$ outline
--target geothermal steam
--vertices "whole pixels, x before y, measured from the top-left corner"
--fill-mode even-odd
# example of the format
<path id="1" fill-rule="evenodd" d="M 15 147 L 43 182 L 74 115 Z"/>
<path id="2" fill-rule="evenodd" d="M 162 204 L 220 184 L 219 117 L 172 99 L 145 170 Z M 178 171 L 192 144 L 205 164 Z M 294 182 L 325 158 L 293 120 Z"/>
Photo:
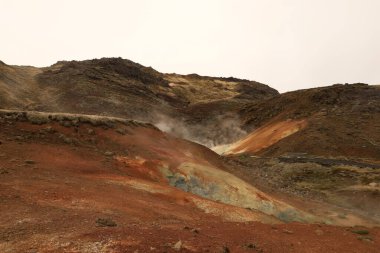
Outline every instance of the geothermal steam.
<path id="1" fill-rule="evenodd" d="M 188 123 L 183 119 L 175 119 L 166 115 L 158 114 L 155 118 L 153 124 L 162 131 L 169 133 L 177 137 L 186 139 L 206 146 L 210 148 L 220 145 L 227 144 L 234 142 L 246 135 L 246 131 L 240 128 L 240 119 L 233 115 L 226 115 L 215 117 L 204 123 L 195 125 Z"/>

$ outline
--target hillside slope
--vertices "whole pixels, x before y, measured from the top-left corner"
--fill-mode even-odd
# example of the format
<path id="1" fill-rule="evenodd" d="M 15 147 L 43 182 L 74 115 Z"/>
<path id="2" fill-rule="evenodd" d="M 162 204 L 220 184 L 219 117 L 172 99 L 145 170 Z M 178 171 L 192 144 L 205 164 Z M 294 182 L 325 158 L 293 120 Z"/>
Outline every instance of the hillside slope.
<path id="1" fill-rule="evenodd" d="M 47 68 L 8 66 L 0 61 L 0 213 L 0 252 L 7 252 L 245 252 L 321 252 L 375 252 L 379 248 L 380 200 L 380 87 L 361 84 L 341 85 L 297 91 L 281 94 L 265 85 L 248 80 L 162 73 L 120 57 L 84 61 L 59 62 Z M 214 147 L 223 157 L 203 145 Z"/>
<path id="2" fill-rule="evenodd" d="M 230 170 L 234 174 L 246 179 L 257 187 L 278 193 L 290 194 L 290 199 L 300 197 L 307 201 L 311 199 L 328 203 L 380 220 L 380 98 L 380 90 L 378 86 L 370 86 L 363 84 L 353 84 L 351 85 L 341 85 L 290 92 L 276 96 L 267 100 L 246 105 L 240 112 L 244 126 L 248 133 L 245 137 L 229 145 L 217 146 L 214 150 L 227 156 L 235 162 L 241 168 Z M 345 219 L 344 213 L 341 217 Z"/>
<path id="3" fill-rule="evenodd" d="M 229 147 L 225 147 L 230 154 L 248 152 L 264 156 L 276 156 L 293 153 L 336 157 L 340 156 L 350 158 L 365 159 L 380 161 L 380 88 L 376 86 L 370 86 L 363 84 L 355 84 L 351 85 L 336 85 L 327 87 L 296 91 L 279 95 L 263 101 L 246 105 L 240 112 L 244 127 L 251 134 Z"/>
<path id="4" fill-rule="evenodd" d="M 92 60 L 82 61 L 58 62 L 50 67 L 42 68 L 15 66 L 10 66 L 0 63 L 0 108 L 10 109 L 89 114 L 113 116 L 140 120 L 157 124 L 176 135 L 208 145 L 220 144 L 233 141 L 242 136 L 231 129 L 228 139 L 224 138 L 218 139 L 218 135 L 212 133 L 217 130 L 214 126 L 226 119 L 239 123 L 237 118 L 231 112 L 245 103 L 265 99 L 277 94 L 277 91 L 261 83 L 234 78 L 205 77 L 194 74 L 189 75 L 165 74 L 159 72 L 150 67 L 146 67 L 132 61 L 119 58 L 104 58 Z M 207 110 L 207 114 L 191 109 L 201 104 L 211 108 L 216 107 L 206 105 L 215 103 L 223 104 L 223 111 L 215 109 Z M 194 127 L 195 123 L 200 126 Z M 207 131 L 202 130 L 207 127 Z M 210 127 L 213 131 L 208 131 Z"/>
<path id="5" fill-rule="evenodd" d="M 267 194 L 229 173 L 223 159 L 205 147 L 167 135 L 150 124 L 116 118 L 82 115 L 1 110 L 0 115 L 0 212 L 0 251 L 5 252 L 23 252 L 27 251 L 50 252 L 124 252 L 142 251 L 175 252 L 179 250 L 186 252 L 223 251 L 250 252 L 254 249 L 267 252 L 303 252 L 305 246 L 312 252 L 334 250 L 352 252 L 359 249 L 364 252 L 374 251 L 378 246 L 380 231 L 376 228 L 365 228 L 370 235 L 362 238 L 354 232 L 360 227 L 348 232 L 346 228 L 312 224 L 282 224 L 282 221 L 324 222 L 342 225 L 349 224 L 370 225 L 369 220 L 350 215 L 348 220 L 340 220 L 336 214 L 319 216 L 291 206 L 279 198 Z M 349 248 L 344 240 L 353 241 Z M 318 243 L 313 239 L 318 235 Z"/>

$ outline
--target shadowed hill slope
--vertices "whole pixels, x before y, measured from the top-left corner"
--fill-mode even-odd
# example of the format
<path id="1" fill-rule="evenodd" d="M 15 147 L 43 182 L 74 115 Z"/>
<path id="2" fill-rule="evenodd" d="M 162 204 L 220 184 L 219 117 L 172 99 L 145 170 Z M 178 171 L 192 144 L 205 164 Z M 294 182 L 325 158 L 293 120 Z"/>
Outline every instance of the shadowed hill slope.
<path id="1" fill-rule="evenodd" d="M 146 67 L 128 60 L 119 58 L 104 58 L 84 61 L 62 61 L 45 68 L 38 68 L 23 66 L 11 66 L 0 63 L 0 108 L 6 109 L 27 110 L 103 115 L 136 119 L 160 125 L 165 130 L 177 136 L 195 141 L 210 146 L 231 142 L 243 136 L 245 132 L 236 132 L 234 127 L 240 123 L 235 114 L 236 108 L 240 108 L 244 103 L 266 99 L 279 93 L 275 90 L 258 82 L 233 78 L 224 78 L 200 76 L 195 74 L 188 75 L 168 74 L 161 73 L 150 67 Z M 217 129 L 218 123 L 222 123 L 226 119 L 233 123 L 233 127 L 227 128 L 227 136 L 222 138 Z M 205 114 L 195 109 L 200 104 L 205 105 L 210 108 Z M 223 105 L 223 112 L 217 109 L 212 109 L 214 103 Z"/>
<path id="2" fill-rule="evenodd" d="M 344 156 L 350 158 L 364 158 L 380 161 L 380 88 L 376 86 L 370 86 L 363 84 L 353 84 L 351 85 L 336 85 L 327 87 L 296 91 L 279 95 L 266 100 L 246 105 L 239 113 L 245 129 L 253 133 L 229 147 L 227 153 L 240 153 L 249 152 L 266 156 L 276 156 L 288 153 L 299 153 L 324 156 Z"/>
<path id="3" fill-rule="evenodd" d="M 351 85 L 336 85 L 327 87 L 296 91 L 282 94 L 261 102 L 248 104 L 240 112 L 241 117 L 248 134 L 240 140 L 229 145 L 222 145 L 214 148 L 218 153 L 222 153 L 242 167 L 231 172 L 250 181 L 253 185 L 278 193 L 290 194 L 293 198 L 298 196 L 307 201 L 313 199 L 345 208 L 380 221 L 379 211 L 380 181 L 380 90 L 378 86 L 370 86 L 363 84 L 353 84 Z M 341 218 L 346 218 L 343 211 Z"/>
<path id="4" fill-rule="evenodd" d="M 225 143 L 227 140 L 217 140 L 217 135 L 209 136 L 214 131 L 200 131 L 205 127 L 210 129 L 225 118 L 238 121 L 237 116 L 231 116 L 231 112 L 245 103 L 265 99 L 278 94 L 276 90 L 257 82 L 233 78 L 206 77 L 193 74 L 189 75 L 165 74 L 158 72 L 150 67 L 145 67 L 132 61 L 119 58 L 104 58 L 95 60 L 77 61 L 61 61 L 49 67 L 41 68 L 0 65 L 0 108 L 43 111 L 102 115 L 131 118 L 153 123 L 169 122 L 173 119 L 180 122 L 181 130 L 178 124 L 171 124 L 163 126 L 167 130 L 172 129 L 173 134 L 203 143 Z M 200 104 L 210 108 L 205 115 L 196 109 Z M 231 129 L 229 143 L 238 137 Z M 215 108 L 212 104 L 223 104 L 223 112 Z M 202 126 L 194 129 L 194 123 Z"/>

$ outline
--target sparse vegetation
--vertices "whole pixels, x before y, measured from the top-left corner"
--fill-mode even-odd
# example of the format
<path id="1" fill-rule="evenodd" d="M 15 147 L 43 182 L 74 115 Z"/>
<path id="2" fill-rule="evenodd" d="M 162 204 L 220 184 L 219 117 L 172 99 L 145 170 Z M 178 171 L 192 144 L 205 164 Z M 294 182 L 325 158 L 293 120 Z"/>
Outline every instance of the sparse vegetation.
<path id="1" fill-rule="evenodd" d="M 116 124 L 119 124 L 132 127 L 142 126 L 156 129 L 154 126 L 148 123 L 144 123 L 133 120 L 129 120 L 120 118 L 100 116 L 90 115 L 73 114 L 63 113 L 52 113 L 36 112 L 26 111 L 22 112 L 10 110 L 6 110 L 0 109 L 0 118 L 8 119 L 12 119 L 23 122 L 28 122 L 40 125 L 49 123 L 56 122 L 66 127 L 77 126 L 81 124 L 89 124 L 96 127 L 99 126 L 99 127 L 104 126 L 108 128 L 115 128 Z"/>
<path id="2" fill-rule="evenodd" d="M 361 235 L 368 235 L 369 233 L 369 231 L 367 230 L 352 230 L 353 233 Z"/>

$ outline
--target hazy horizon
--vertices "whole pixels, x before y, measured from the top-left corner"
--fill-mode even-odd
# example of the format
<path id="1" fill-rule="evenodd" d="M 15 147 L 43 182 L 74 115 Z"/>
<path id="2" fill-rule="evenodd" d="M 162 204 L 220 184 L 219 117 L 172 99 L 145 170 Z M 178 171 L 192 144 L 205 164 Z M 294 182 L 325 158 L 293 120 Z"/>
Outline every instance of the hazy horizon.
<path id="1" fill-rule="evenodd" d="M 380 1 L 372 0 L 328 0 L 317 1 L 305 0 L 233 1 L 224 0 L 194 1 L 188 2 L 172 0 L 155 1 L 151 0 L 129 1 L 58 1 L 36 0 L 32 1 L 10 0 L 0 0 L 0 21 L 2 25 L 2 38 L 0 44 L 0 60 L 11 65 L 28 65 L 40 67 L 49 66 L 60 60 L 83 60 L 106 57 L 122 57 L 153 68 L 161 72 L 185 74 L 196 73 L 200 75 L 234 77 L 253 80 L 264 83 L 282 92 L 299 89 L 342 83 L 363 82 L 373 84 L 380 84 L 380 15 Z"/>

